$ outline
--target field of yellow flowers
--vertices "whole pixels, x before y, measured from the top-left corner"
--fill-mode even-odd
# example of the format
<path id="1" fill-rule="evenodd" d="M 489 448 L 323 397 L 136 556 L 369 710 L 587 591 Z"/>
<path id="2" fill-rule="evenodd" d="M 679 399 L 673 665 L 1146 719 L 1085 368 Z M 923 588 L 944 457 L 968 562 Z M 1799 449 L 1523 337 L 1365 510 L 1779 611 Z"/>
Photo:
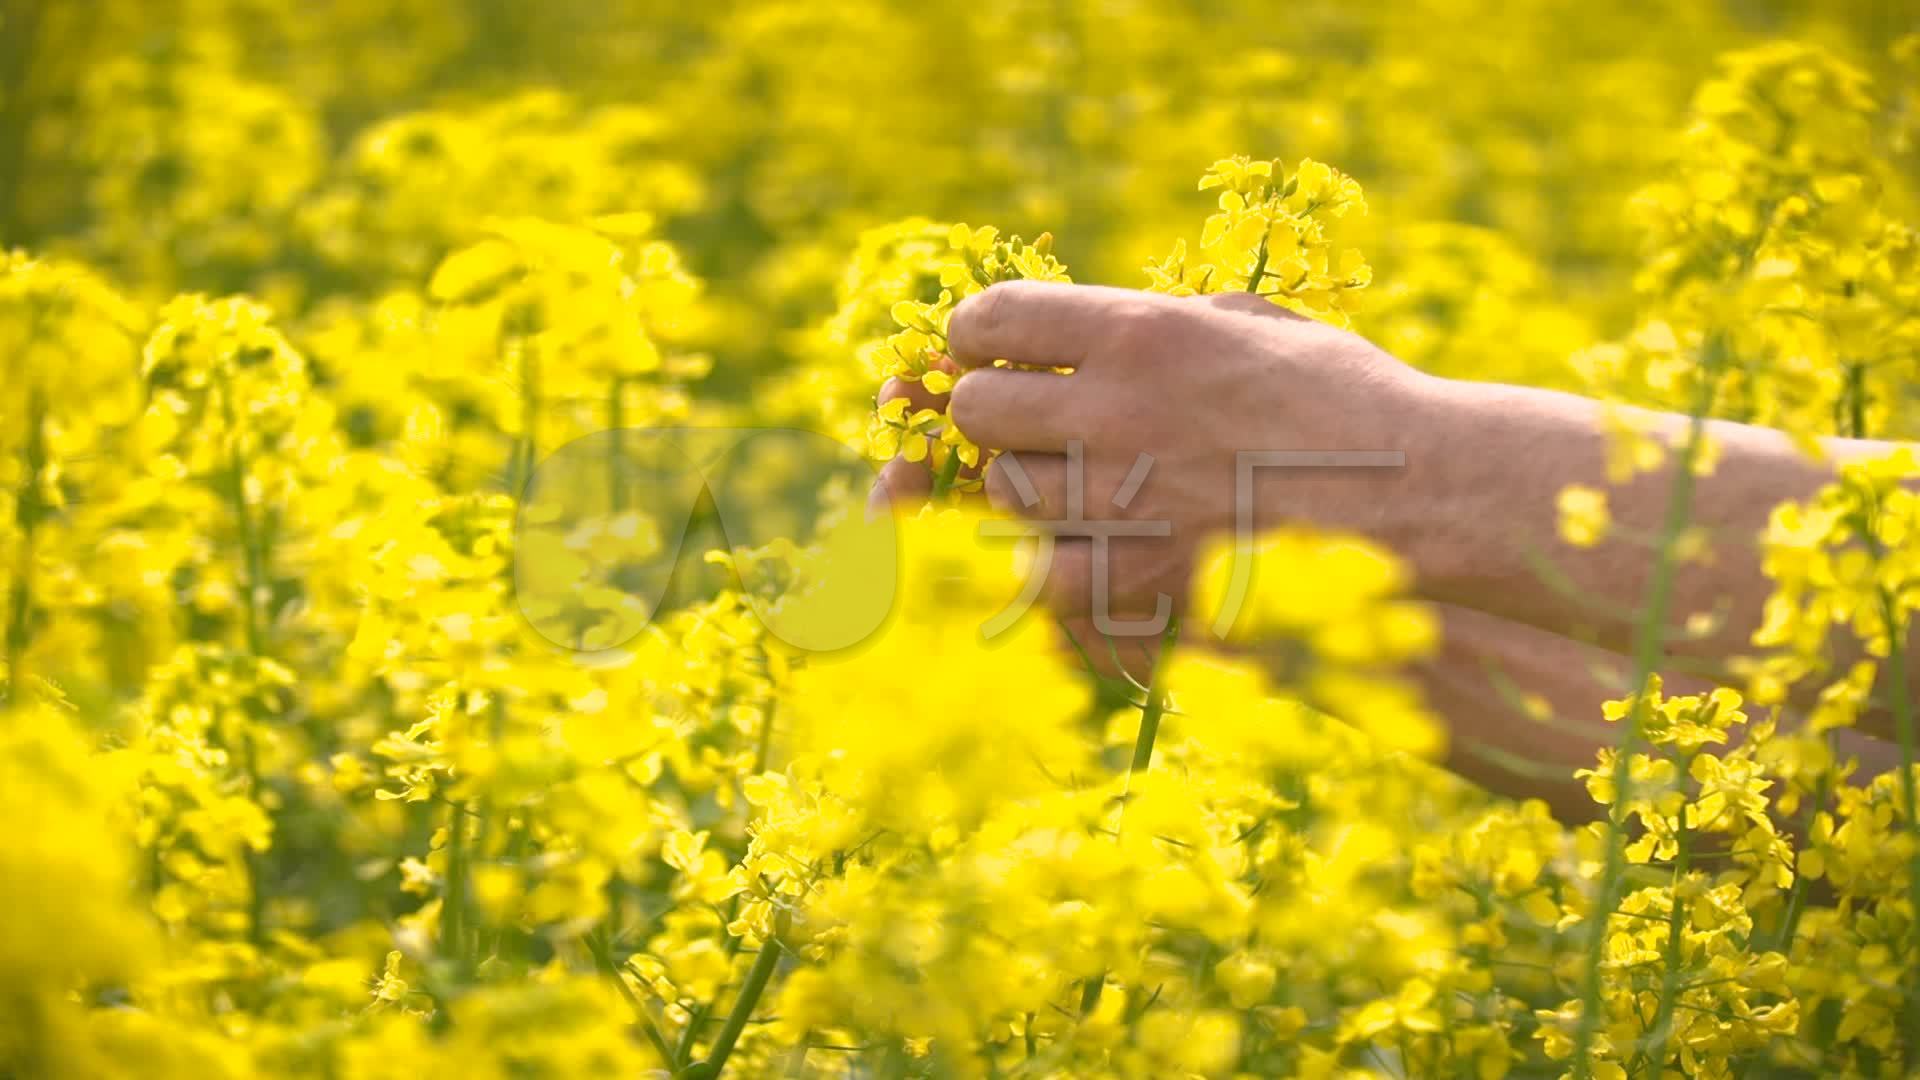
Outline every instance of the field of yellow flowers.
<path id="1" fill-rule="evenodd" d="M 1620 741 L 1580 774 L 1598 805 L 1588 826 L 1479 792 L 1425 760 L 1445 736 L 1398 673 L 1435 635 L 1392 554 L 1306 531 L 1274 535 L 1238 633 L 1291 650 L 1289 678 L 1183 645 L 1138 683 L 1091 675 L 1038 617 L 985 641 L 979 628 L 1023 586 L 1007 550 L 978 543 L 965 464 L 982 455 L 936 412 L 874 401 L 886 376 L 941 382 L 942 329 L 957 298 L 1017 276 L 1205 293 L 1279 282 L 1275 302 L 1352 327 L 1418 367 L 1822 434 L 1920 437 L 1920 19 L 1899 0 L 1681 2 L 888 0 L 0 0 L 0 1078 L 435 1077 L 1442 1077 L 1893 1076 L 1920 1072 L 1920 885 L 1911 698 L 1896 699 L 1905 767 L 1873 778 L 1835 747 L 1878 676 L 1903 689 L 1909 613 L 1920 604 L 1920 468 L 1907 456 L 1850 468 L 1807 504 L 1779 507 L 1763 543 L 1776 590 L 1740 685 L 1685 698 L 1660 693 L 1659 628 L 1695 613 L 1654 610 L 1638 683 L 1603 705 Z M 746 542 L 697 508 L 671 578 L 639 601 L 623 569 L 676 553 L 620 485 L 624 430 L 794 428 L 936 471 L 936 506 L 899 521 L 900 578 L 886 625 L 855 648 L 817 651 L 768 626 L 819 568 L 815 533 L 857 514 L 865 493 L 842 473 L 804 518 Z M 1620 433 L 1617 480 L 1673 459 L 1677 494 L 1713 457 L 1699 426 L 1678 446 Z M 593 492 L 550 514 L 529 493 L 546 460 L 594 445 Z M 1562 493 L 1565 540 L 1591 544 L 1610 529 L 1604 490 Z M 1695 550 L 1683 515 L 1646 552 L 1669 575 Z M 746 486 L 791 483 L 771 453 L 743 461 Z M 1836 666 L 1832 635 L 1858 635 L 1874 660 Z M 1780 708 L 1791 684 L 1825 687 L 1809 715 Z"/>

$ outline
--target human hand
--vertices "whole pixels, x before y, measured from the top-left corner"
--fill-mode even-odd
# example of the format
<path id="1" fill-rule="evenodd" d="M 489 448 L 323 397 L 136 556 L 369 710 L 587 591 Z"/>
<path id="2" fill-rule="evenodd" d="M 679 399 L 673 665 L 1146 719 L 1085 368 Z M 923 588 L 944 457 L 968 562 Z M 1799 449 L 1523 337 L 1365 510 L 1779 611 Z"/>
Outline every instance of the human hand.
<path id="1" fill-rule="evenodd" d="M 984 490 L 996 508 L 1025 518 L 1054 537 L 1044 596 L 1063 620 L 1087 620 L 1108 637 L 1152 636 L 1182 602 L 1198 549 L 1211 536 L 1294 521 L 1355 531 L 1389 542 L 1412 524 L 1401 483 L 1423 448 L 1443 442 L 1440 382 L 1407 367 L 1353 333 L 1299 316 L 1246 293 L 1179 298 L 1130 290 L 1037 282 L 1009 282 L 963 300 L 947 326 L 951 357 L 961 375 L 952 392 L 951 416 L 962 432 L 983 447 L 1005 451 L 988 469 Z M 926 494 L 925 466 L 898 460 L 884 470 L 874 499 L 901 502 Z M 1290 467 L 1252 466 L 1249 452 L 1316 452 Z M 914 396 L 916 406 L 939 404 L 919 387 L 891 384 L 882 396 Z M 1072 375 L 991 366 L 998 359 L 1029 367 L 1071 368 Z M 1384 468 L 1345 465 L 1396 459 L 1397 451 L 1408 464 Z"/>

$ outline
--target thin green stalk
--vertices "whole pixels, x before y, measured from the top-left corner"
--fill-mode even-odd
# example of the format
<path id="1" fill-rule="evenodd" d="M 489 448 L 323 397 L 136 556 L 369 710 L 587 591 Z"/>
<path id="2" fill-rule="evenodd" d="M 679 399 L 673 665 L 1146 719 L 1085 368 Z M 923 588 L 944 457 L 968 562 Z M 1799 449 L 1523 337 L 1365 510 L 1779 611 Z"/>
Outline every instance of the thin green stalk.
<path id="1" fill-rule="evenodd" d="M 1782 918 L 1777 950 L 1783 954 L 1790 954 L 1805 901 L 1806 885 L 1806 874 L 1795 872 L 1793 885 L 1789 889 L 1786 908 Z M 1816 811 L 1816 804 L 1809 806 L 1805 815 L 1803 828 L 1806 835 L 1811 836 L 1812 826 Z"/>
<path id="2" fill-rule="evenodd" d="M 617 514 L 626 509 L 626 493 L 624 469 L 624 379 L 616 376 L 611 382 L 608 397 L 608 436 L 607 461 L 610 511 Z"/>
<path id="3" fill-rule="evenodd" d="M 243 552 L 244 572 L 243 588 L 245 593 L 243 605 L 244 628 L 249 653 L 256 657 L 263 657 L 263 616 L 259 609 L 263 572 L 252 517 L 247 508 L 244 487 L 244 463 L 236 447 L 234 466 L 234 499 L 237 527 Z"/>
<path id="4" fill-rule="evenodd" d="M 752 770 L 754 776 L 766 771 L 769 762 L 774 728 L 776 701 L 770 698 L 765 704 L 762 711 L 762 719 L 756 747 L 756 752 Z"/>
<path id="5" fill-rule="evenodd" d="M 243 596 L 243 623 L 248 652 L 256 658 L 264 656 L 262 618 L 258 605 L 264 582 L 264 562 L 259 547 L 259 539 L 247 498 L 246 486 L 249 464 L 242 450 L 242 439 L 234 406 L 232 382 L 222 379 L 220 393 L 226 434 L 230 441 L 228 494 L 235 520 L 235 527 L 240 547 Z"/>
<path id="6" fill-rule="evenodd" d="M 1897 738 L 1901 751 L 1900 787 L 1905 807 L 1904 823 L 1909 839 L 1909 899 L 1912 916 L 1908 930 L 1908 974 L 1904 997 L 1906 1009 L 1905 1060 L 1911 1066 L 1920 1050 L 1920 808 L 1916 804 L 1914 769 L 1916 761 L 1916 737 L 1906 653 L 1908 637 L 1898 604 L 1890 592 L 1883 587 L 1880 591 L 1880 600 L 1891 638 L 1888 662 Z"/>
<path id="7" fill-rule="evenodd" d="M 1681 892 L 1690 869 L 1691 835 L 1685 824 L 1683 807 L 1676 835 L 1677 850 L 1672 873 L 1668 935 L 1665 951 L 1661 993 L 1652 1029 L 1655 1038 L 1649 1064 L 1649 1075 L 1657 1080 L 1663 1074 L 1665 1057 L 1679 991 L 1681 943 L 1685 921 Z M 1687 775 L 1688 769 L 1684 767 L 1677 769 L 1679 775 Z"/>
<path id="8" fill-rule="evenodd" d="M 19 546 L 14 577 L 12 583 L 6 634 L 6 702 L 18 704 L 24 701 L 27 678 L 26 656 L 32 607 L 34 602 L 31 583 L 34 558 L 34 540 L 32 528 L 23 526 L 18 542 Z"/>
<path id="9" fill-rule="evenodd" d="M 249 943 L 263 947 L 266 943 L 265 925 L 267 897 L 265 856 L 250 846 L 244 847 L 244 860 L 248 874 L 248 923 Z M 257 801 L 260 784 L 257 753 L 251 731 L 243 733 L 240 758 L 251 787 L 250 793 Z"/>
<path id="10" fill-rule="evenodd" d="M 1175 614 L 1170 616 L 1161 638 L 1160 650 L 1149 678 L 1148 694 L 1141 708 L 1141 722 L 1123 789 L 1123 799 L 1130 792 L 1133 776 L 1149 768 L 1160 724 L 1167 707 L 1166 671 L 1178 638 L 1179 616 Z M 1103 991 L 1106 974 L 1102 973 L 1083 984 L 1079 1015 L 1089 1017 L 1098 1005 Z M 1120 805 L 1120 815 L 1124 819 L 1125 801 Z"/>
<path id="11" fill-rule="evenodd" d="M 1150 677 L 1148 698 L 1142 710 L 1141 723 L 1128 773 L 1129 784 L 1135 772 L 1143 772 L 1149 767 L 1160 724 L 1167 708 L 1166 673 L 1169 666 L 1168 660 L 1177 641 L 1179 622 L 1178 615 L 1171 615 L 1162 636 L 1160 652 Z"/>
<path id="12" fill-rule="evenodd" d="M 1251 294 L 1259 295 L 1258 286 L 1266 275 L 1266 268 L 1269 257 L 1269 249 L 1267 239 L 1263 236 L 1256 253 L 1256 259 L 1244 291 Z"/>
<path id="13" fill-rule="evenodd" d="M 1865 381 L 1866 365 L 1861 362 L 1845 363 L 1846 385 L 1844 399 L 1847 409 L 1846 435 L 1853 438 L 1866 438 L 1866 415 L 1867 398 Z"/>
<path id="14" fill-rule="evenodd" d="M 537 431 L 541 406 L 538 364 L 529 345 L 523 337 L 516 335 L 520 350 L 521 433 L 513 448 L 508 477 L 508 493 L 518 499 L 531 479 L 537 459 Z M 504 339 L 501 344 L 504 348 L 507 343 Z"/>
<path id="15" fill-rule="evenodd" d="M 225 434 L 230 440 L 228 490 L 240 551 L 244 635 L 248 654 L 257 659 L 265 657 L 263 616 L 258 606 L 264 589 L 264 559 L 246 491 L 249 462 L 244 454 L 231 381 L 223 376 L 219 387 Z M 265 943 L 266 858 L 249 846 L 242 855 L 248 872 L 248 930 L 250 942 L 257 946 Z M 262 784 L 250 718 L 249 728 L 240 732 L 239 758 L 248 782 L 248 796 L 257 801 Z"/>
<path id="16" fill-rule="evenodd" d="M 1841 400 L 1836 406 L 1836 425 L 1840 434 L 1854 438 L 1867 438 L 1865 382 L 1867 364 L 1860 362 L 1842 361 L 1846 376 L 1846 388 Z M 1782 918 L 1777 950 L 1789 955 L 1805 905 L 1807 875 L 1796 873 L 1788 895 L 1786 910 Z M 1810 842 L 1816 815 L 1832 798 L 1831 769 L 1821 775 L 1821 779 L 1803 814 L 1802 836 Z M 1838 762 L 1839 754 L 1835 733 L 1829 731 L 1823 737 L 1833 761 Z"/>
<path id="17" fill-rule="evenodd" d="M 464 946 L 466 895 L 465 803 L 449 801 L 446 881 L 441 918 L 441 953 L 452 960 L 464 975 L 468 966 Z"/>
<path id="18" fill-rule="evenodd" d="M 715 999 L 701 1004 L 695 1009 L 674 1047 L 672 1065 L 677 1068 L 688 1064 L 699 1032 L 712 1014 L 720 994 L 728 988 L 724 982 L 715 990 Z M 731 962 L 741 949 L 741 937 L 729 935 L 724 954 L 731 971 Z M 737 896 L 729 909 L 728 923 L 732 922 L 737 915 L 739 905 Z"/>
<path id="19" fill-rule="evenodd" d="M 1616 797 L 1607 819 L 1606 855 L 1601 879 L 1588 924 L 1581 995 L 1582 1009 L 1575 1035 L 1572 1074 L 1576 1080 L 1591 1080 L 1592 1050 L 1599 1025 L 1603 956 L 1608 927 L 1624 874 L 1624 833 L 1632 792 L 1631 757 L 1640 745 L 1649 707 L 1647 683 L 1659 664 L 1677 568 L 1675 545 L 1688 522 L 1695 485 L 1694 468 L 1705 441 L 1706 417 L 1711 408 L 1725 345 L 1717 336 L 1707 343 L 1697 394 L 1690 413 L 1686 439 L 1677 462 L 1657 546 L 1646 601 L 1635 634 L 1632 681 L 1633 703 L 1612 770 Z"/>
<path id="20" fill-rule="evenodd" d="M 487 858 L 492 846 L 493 831 L 496 821 L 494 794 L 490 786 L 480 796 L 473 847 L 467 856 L 468 866 Z M 488 954 L 497 950 L 504 929 L 497 928 L 492 930 L 489 943 L 489 929 L 482 920 L 476 919 L 471 929 L 470 947 L 473 964 L 477 967 Z M 492 746 L 497 747 L 503 743 L 506 721 L 506 709 L 503 699 L 497 694 L 491 697 L 489 704 L 489 735 Z"/>
<path id="21" fill-rule="evenodd" d="M 1788 897 L 1786 910 L 1782 920 L 1777 951 L 1790 955 L 1798 925 L 1806 906 L 1807 876 L 1796 872 Z M 1813 794 L 1804 810 L 1800 836 L 1810 843 L 1817 814 L 1831 803 L 1834 794 L 1832 788 L 1833 770 L 1829 769 L 1823 773 Z M 1833 762 L 1839 761 L 1839 749 L 1835 733 L 1830 731 L 1823 736 Z"/>
<path id="22" fill-rule="evenodd" d="M 706 1059 L 681 1071 L 679 1076 L 688 1080 L 718 1077 L 772 977 L 779 961 L 781 949 L 776 934 L 766 937 L 731 1010 Z"/>
<path id="23" fill-rule="evenodd" d="M 50 5 L 42 3 L 6 4 L 3 19 L 6 31 L 0 47 L 0 241 L 13 239 L 21 185 L 26 172 L 28 140 L 33 119 L 33 96 L 30 91 L 34 60 L 56 54 L 43 51 L 48 43 L 40 41 L 39 25 Z"/>
<path id="24" fill-rule="evenodd" d="M 1086 980 L 1082 985 L 1081 998 L 1079 1004 L 1079 1014 L 1083 1017 L 1090 1016 L 1098 1006 L 1103 993 L 1105 977 L 1105 970 L 1097 975 Z"/>
<path id="25" fill-rule="evenodd" d="M 12 582 L 6 633 L 7 699 L 14 704 L 24 701 L 27 687 L 26 653 L 30 634 L 34 599 L 32 586 L 35 555 L 35 532 L 44 509 L 40 499 L 38 477 L 45 464 L 44 423 L 44 404 L 38 391 L 31 394 L 27 414 L 28 428 L 24 452 L 26 481 L 17 495 L 15 514 L 19 533 L 15 574 Z"/>
<path id="26" fill-rule="evenodd" d="M 715 1000 L 706 1002 L 696 1008 L 675 1047 L 675 1068 L 688 1063 L 695 1039 L 717 1003 L 718 995 L 727 988 L 724 984 L 716 991 Z M 762 720 L 752 774 L 756 775 L 765 771 L 770 755 L 772 734 L 774 723 L 774 702 L 769 699 L 762 711 Z M 724 954 L 730 965 L 741 947 L 742 938 L 729 934 Z M 731 924 L 738 916 L 741 902 L 737 894 L 729 903 L 726 923 Z"/>
<path id="27" fill-rule="evenodd" d="M 931 494 L 934 499 L 944 496 L 951 488 L 957 476 L 961 462 L 957 452 L 950 452 L 941 469 L 935 476 Z"/>
<path id="28" fill-rule="evenodd" d="M 636 1025 L 670 1070 L 676 1066 L 672 1051 L 649 1010 L 626 983 L 612 957 L 609 945 L 598 937 L 597 933 L 590 932 L 583 939 L 601 972 L 613 982 L 636 1016 Z"/>
<path id="29" fill-rule="evenodd" d="M 528 941 L 525 935 L 510 925 L 503 925 L 494 930 L 492 949 L 493 954 L 514 965 L 516 971 L 524 973 L 528 959 Z M 526 822 L 507 817 L 507 837 L 503 846 L 503 860 L 510 865 L 516 864 L 526 856 L 530 838 Z"/>

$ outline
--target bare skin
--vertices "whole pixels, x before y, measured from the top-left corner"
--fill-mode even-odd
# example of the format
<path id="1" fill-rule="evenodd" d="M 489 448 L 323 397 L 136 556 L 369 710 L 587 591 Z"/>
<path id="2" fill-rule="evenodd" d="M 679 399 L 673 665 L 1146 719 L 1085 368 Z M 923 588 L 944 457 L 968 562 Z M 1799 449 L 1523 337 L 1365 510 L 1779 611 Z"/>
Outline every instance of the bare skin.
<path id="1" fill-rule="evenodd" d="M 1453 771 L 1486 788 L 1515 798 L 1543 798 L 1563 823 L 1598 820 L 1605 811 L 1573 776 L 1574 770 L 1593 767 L 1597 748 L 1618 744 L 1620 732 L 1601 717 L 1599 703 L 1621 697 L 1631 685 L 1631 663 L 1621 654 L 1469 608 L 1441 603 L 1442 643 L 1439 654 L 1411 668 L 1430 706 L 1448 721 L 1452 735 L 1444 763 Z M 1858 758 L 1863 776 L 1877 775 L 1898 766 L 1898 747 L 1860 732 L 1844 730 L 1833 733 L 1839 756 Z M 1662 676 L 1667 693 L 1702 694 L 1713 687 L 1710 680 L 1669 671 Z"/>
<path id="2" fill-rule="evenodd" d="M 1164 597 L 1181 602 L 1199 544 L 1234 528 L 1236 460 L 1241 451 L 1402 451 L 1401 467 L 1260 469 L 1254 473 L 1254 526 L 1303 523 L 1355 532 L 1389 547 L 1410 563 L 1420 594 L 1443 606 L 1449 645 L 1418 674 L 1455 734 L 1452 766 L 1498 791 L 1546 795 L 1563 811 L 1578 797 L 1507 766 L 1534 760 L 1555 769 L 1585 765 L 1613 736 L 1597 715 L 1600 701 L 1618 695 L 1653 560 L 1645 539 L 1660 532 L 1672 477 L 1660 469 L 1608 492 L 1619 538 L 1583 550 L 1559 541 L 1555 497 L 1569 483 L 1605 487 L 1608 406 L 1577 396 L 1538 389 L 1443 380 L 1414 370 L 1358 336 L 1242 295 L 1178 298 L 1090 286 L 1013 281 L 964 300 L 949 323 L 950 356 L 962 373 L 952 395 L 953 420 L 975 443 L 1010 452 L 1027 483 L 1000 462 L 986 474 L 985 492 L 997 508 L 1041 521 L 1068 517 L 1070 442 L 1083 459 L 1085 518 L 1170 523 L 1168 536 L 1116 540 L 1103 568 L 1086 540 L 1062 536 L 1047 578 L 1046 599 L 1072 625 L 1096 614 L 1095 579 L 1106 579 L 1106 610 L 1117 618 L 1151 615 Z M 1807 459 L 1778 431 L 1715 420 L 1708 428 L 1721 453 L 1716 471 L 1697 485 L 1690 519 L 1706 528 L 1711 558 L 1684 564 L 1673 586 L 1674 623 L 1698 612 L 1713 617 L 1708 630 L 1669 634 L 1668 663 L 1705 678 L 1723 676 L 1730 660 L 1746 651 L 1771 586 L 1761 573 L 1755 541 L 1773 505 L 1808 495 L 1831 476 L 1831 466 Z M 925 465 L 896 460 L 884 469 L 875 500 L 909 500 L 926 492 Z M 1550 731 L 1488 701 L 1535 694 L 1572 722 Z M 1684 433 L 1686 417 L 1614 409 L 1671 444 Z M 1889 451 L 1895 444 L 1833 439 L 1825 448 L 1835 461 Z M 1861 718 L 1865 733 L 1889 739 L 1893 722 L 1883 700 Z M 1144 453 L 1152 466 L 1124 507 L 1114 501 Z M 1073 369 L 1073 376 L 993 367 L 999 361 Z M 920 395 L 919 388 L 893 385 L 883 395 Z"/>

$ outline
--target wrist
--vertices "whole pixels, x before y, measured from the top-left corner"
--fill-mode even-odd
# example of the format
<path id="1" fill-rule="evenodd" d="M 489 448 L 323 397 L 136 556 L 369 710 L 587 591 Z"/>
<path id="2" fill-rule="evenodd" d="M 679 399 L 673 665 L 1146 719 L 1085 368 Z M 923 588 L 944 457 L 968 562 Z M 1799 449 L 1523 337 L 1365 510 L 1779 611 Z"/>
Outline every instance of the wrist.
<path id="1" fill-rule="evenodd" d="M 1559 391 L 1429 378 L 1420 395 L 1423 421 L 1410 423 L 1409 459 L 1383 540 L 1411 564 L 1418 592 L 1424 597 L 1523 621 L 1539 617 L 1557 602 L 1541 578 L 1541 559 L 1554 559 L 1559 551 L 1555 496 L 1568 482 L 1598 483 L 1604 475 L 1604 438 L 1594 418 L 1594 403 Z"/>
<path id="2" fill-rule="evenodd" d="M 1298 524 L 1354 534 L 1389 549 L 1410 566 L 1418 586 L 1453 575 L 1460 551 L 1473 543 L 1453 509 L 1461 500 L 1459 460 L 1473 458 L 1473 398 L 1452 382 L 1402 368 L 1385 380 L 1368 383 L 1366 407 L 1346 416 L 1322 417 L 1321 431 L 1298 462 L 1253 467 L 1254 518 L 1259 528 Z"/>

